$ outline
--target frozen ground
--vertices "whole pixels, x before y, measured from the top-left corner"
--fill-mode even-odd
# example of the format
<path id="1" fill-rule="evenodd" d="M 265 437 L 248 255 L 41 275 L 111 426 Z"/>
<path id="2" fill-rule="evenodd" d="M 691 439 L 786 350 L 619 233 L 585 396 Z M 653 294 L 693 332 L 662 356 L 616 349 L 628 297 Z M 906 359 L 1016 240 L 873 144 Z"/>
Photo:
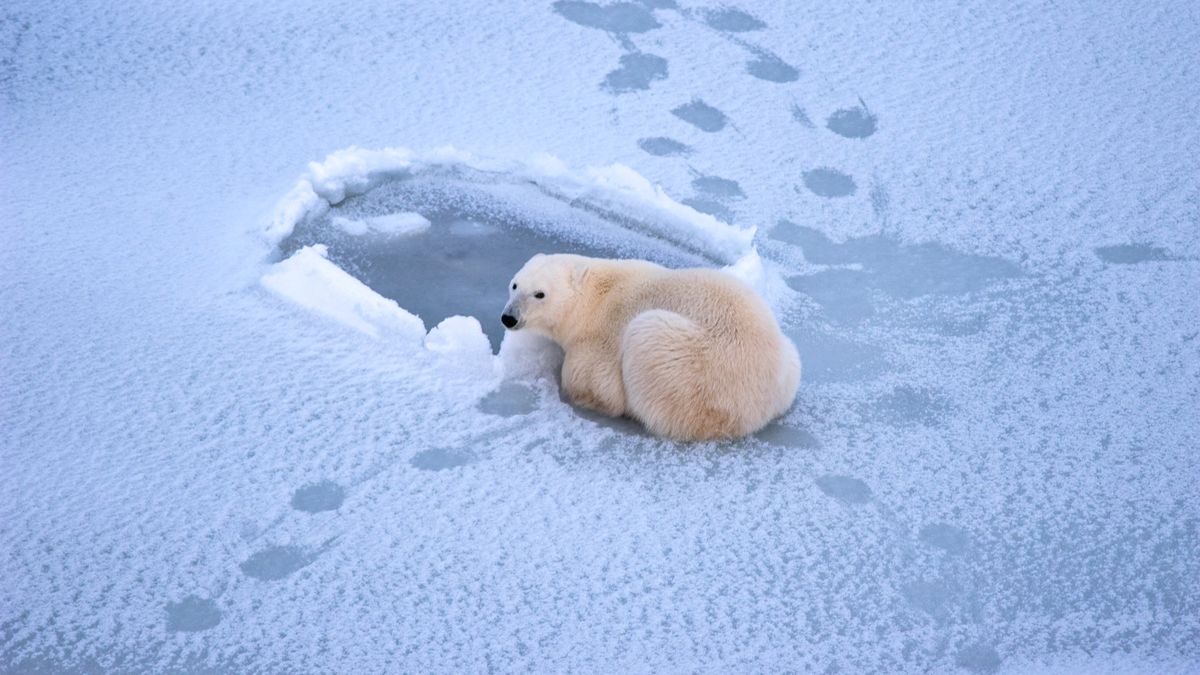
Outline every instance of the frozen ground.
<path id="1" fill-rule="evenodd" d="M 1200 670 L 1200 236 L 1200 10 L 1193 2 L 835 3 L 418 3 L 41 3 L 16 0 L 0 9 L 0 671 L 563 672 L 1195 672 Z M 799 347 L 806 368 L 797 406 L 756 438 L 728 445 L 675 446 L 564 405 L 548 372 L 554 352 L 511 341 L 493 358 L 502 286 L 524 254 L 545 248 L 641 254 L 673 264 L 728 265 L 764 290 Z"/>

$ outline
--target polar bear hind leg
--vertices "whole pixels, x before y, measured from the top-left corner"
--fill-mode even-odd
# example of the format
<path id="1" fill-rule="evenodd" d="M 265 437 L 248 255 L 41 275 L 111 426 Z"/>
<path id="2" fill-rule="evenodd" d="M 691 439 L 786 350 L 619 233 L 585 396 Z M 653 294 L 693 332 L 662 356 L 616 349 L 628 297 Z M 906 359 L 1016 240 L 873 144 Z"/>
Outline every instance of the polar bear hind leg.
<path id="1" fill-rule="evenodd" d="M 626 327 L 621 338 L 621 357 L 622 375 L 627 401 L 627 411 L 654 433 L 678 440 L 702 440 L 732 437 L 744 432 L 736 406 L 722 406 L 728 397 L 713 365 L 708 339 L 697 324 L 682 315 L 663 310 L 648 310 L 637 315 Z"/>

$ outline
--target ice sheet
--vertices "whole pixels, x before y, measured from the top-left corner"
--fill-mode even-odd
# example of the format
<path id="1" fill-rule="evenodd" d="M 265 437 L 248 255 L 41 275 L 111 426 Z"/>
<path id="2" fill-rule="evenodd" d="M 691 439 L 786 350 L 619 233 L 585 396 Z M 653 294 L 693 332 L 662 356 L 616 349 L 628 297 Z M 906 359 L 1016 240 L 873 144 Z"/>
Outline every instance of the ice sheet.
<path id="1" fill-rule="evenodd" d="M 123 6 L 14 0 L 0 12 L 0 672 L 1031 672 L 1192 673 L 1200 662 L 1200 360 L 1195 293 L 1200 284 L 1200 124 L 1197 118 L 1200 18 L 1195 3 L 783 3 L 587 2 L 505 3 L 183 3 Z M 805 362 L 798 404 L 754 439 L 682 448 L 563 403 L 555 376 L 562 354 L 531 338 L 497 343 L 492 283 L 529 250 L 545 247 L 647 256 L 668 264 L 728 266 L 759 279 Z M 350 234 L 333 223 L 415 212 L 431 223 L 423 232 Z M 462 285 L 429 300 L 387 289 L 388 280 Z M 471 263 L 450 274 L 455 246 Z"/>

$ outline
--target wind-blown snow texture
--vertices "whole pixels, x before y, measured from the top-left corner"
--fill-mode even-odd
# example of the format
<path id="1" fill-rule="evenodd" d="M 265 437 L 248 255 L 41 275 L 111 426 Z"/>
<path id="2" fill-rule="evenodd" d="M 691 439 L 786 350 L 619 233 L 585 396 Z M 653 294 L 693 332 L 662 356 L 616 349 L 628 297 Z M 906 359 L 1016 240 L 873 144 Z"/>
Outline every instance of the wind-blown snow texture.
<path id="1" fill-rule="evenodd" d="M 1200 10 L 1195 3 L 822 3 L 560 2 L 394 3 L 15 3 L 0 10 L 0 671 L 685 672 L 1194 672 L 1200 668 L 1200 349 L 1196 292 L 1200 285 Z M 502 296 L 514 259 L 537 247 L 638 253 L 687 264 L 732 265 L 750 227 L 757 253 L 732 271 L 759 279 L 806 362 L 798 403 L 781 422 L 740 443 L 680 447 L 566 406 L 551 376 L 553 349 L 509 338 L 498 358 L 467 313 L 493 331 L 496 318 L 441 285 L 468 267 Z M 296 190 L 328 156 L 353 145 L 447 158 L 442 173 L 390 174 L 341 196 Z M 430 251 L 428 265 L 408 256 L 405 241 Z M 399 272 L 428 284 L 386 285 Z"/>

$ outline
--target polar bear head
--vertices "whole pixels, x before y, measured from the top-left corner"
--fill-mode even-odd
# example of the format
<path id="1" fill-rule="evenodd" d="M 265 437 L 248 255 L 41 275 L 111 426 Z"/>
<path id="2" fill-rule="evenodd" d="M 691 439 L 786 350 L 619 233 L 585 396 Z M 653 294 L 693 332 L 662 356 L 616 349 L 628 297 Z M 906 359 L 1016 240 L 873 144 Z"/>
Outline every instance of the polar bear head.
<path id="1" fill-rule="evenodd" d="M 570 316 L 579 303 L 583 280 L 587 273 L 589 259 L 582 256 L 566 254 L 537 254 L 521 268 L 509 283 L 509 298 L 501 317 L 502 322 L 508 330 L 526 329 L 558 340 L 561 328 L 569 322 Z"/>

